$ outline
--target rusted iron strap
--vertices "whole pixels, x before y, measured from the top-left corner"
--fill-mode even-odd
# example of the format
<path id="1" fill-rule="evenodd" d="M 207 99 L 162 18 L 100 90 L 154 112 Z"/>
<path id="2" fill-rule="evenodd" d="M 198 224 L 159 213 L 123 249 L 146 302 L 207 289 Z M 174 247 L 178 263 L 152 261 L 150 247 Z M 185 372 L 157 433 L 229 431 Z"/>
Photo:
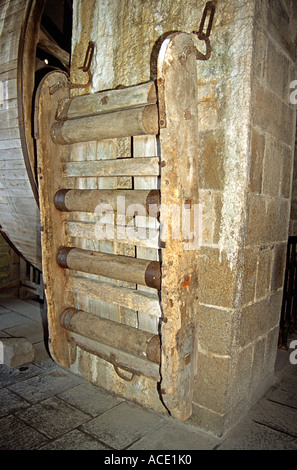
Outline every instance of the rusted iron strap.
<path id="1" fill-rule="evenodd" d="M 91 84 L 92 80 L 91 69 L 90 71 L 91 63 L 93 58 L 95 47 L 95 43 L 91 41 L 89 41 L 88 45 L 83 66 L 79 67 L 79 70 L 81 70 L 84 72 L 88 73 L 88 78 L 89 76 L 88 82 L 85 84 L 75 84 L 71 82 L 69 83 L 69 87 L 72 88 L 86 88 Z"/>

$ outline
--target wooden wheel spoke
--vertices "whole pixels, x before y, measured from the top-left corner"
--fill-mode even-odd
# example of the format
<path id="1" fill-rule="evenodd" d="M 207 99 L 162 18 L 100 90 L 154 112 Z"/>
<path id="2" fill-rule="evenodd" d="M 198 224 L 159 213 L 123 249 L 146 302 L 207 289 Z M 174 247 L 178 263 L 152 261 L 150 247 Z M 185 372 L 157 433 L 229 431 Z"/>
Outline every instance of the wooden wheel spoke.
<path id="1" fill-rule="evenodd" d="M 68 69 L 70 62 L 70 54 L 59 46 L 55 40 L 45 28 L 41 24 L 40 28 L 39 33 L 38 47 L 43 50 L 50 54 L 56 58 Z"/>

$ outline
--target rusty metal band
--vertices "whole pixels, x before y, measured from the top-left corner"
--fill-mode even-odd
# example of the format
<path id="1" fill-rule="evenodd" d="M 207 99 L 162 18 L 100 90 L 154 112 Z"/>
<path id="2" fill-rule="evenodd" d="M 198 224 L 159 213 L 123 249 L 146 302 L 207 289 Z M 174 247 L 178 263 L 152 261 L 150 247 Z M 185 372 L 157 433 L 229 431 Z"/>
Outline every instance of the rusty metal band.
<path id="1" fill-rule="evenodd" d="M 56 257 L 57 264 L 61 267 L 65 269 L 69 269 L 67 262 L 67 257 L 69 253 L 73 248 L 74 247 L 62 247 L 58 249 L 58 251 Z"/>
<path id="2" fill-rule="evenodd" d="M 158 217 L 159 211 L 159 207 L 161 203 L 161 195 L 160 190 L 151 190 L 147 196 L 146 201 L 146 208 L 147 214 L 148 214 L 152 217 Z"/>
<path id="3" fill-rule="evenodd" d="M 68 210 L 65 202 L 66 194 L 71 190 L 69 189 L 59 189 L 54 196 L 54 204 L 57 210 L 64 212 L 68 212 Z"/>
<path id="4" fill-rule="evenodd" d="M 161 266 L 160 262 L 156 261 L 152 261 L 147 267 L 145 273 L 145 281 L 147 286 L 155 289 L 160 290 L 161 288 Z"/>

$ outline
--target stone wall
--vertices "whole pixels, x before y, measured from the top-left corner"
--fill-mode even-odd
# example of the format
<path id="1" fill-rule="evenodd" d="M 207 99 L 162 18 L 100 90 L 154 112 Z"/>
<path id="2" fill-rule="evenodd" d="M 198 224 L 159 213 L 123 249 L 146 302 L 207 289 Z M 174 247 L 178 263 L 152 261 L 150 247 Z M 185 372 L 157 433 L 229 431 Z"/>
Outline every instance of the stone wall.
<path id="1" fill-rule="evenodd" d="M 199 281 L 197 287 L 199 302 L 197 321 L 195 384 L 192 421 L 198 426 L 219 436 L 237 422 L 272 383 L 277 344 L 286 244 L 288 235 L 295 128 L 295 108 L 289 102 L 289 84 L 295 73 L 295 16 L 296 5 L 293 0 L 218 0 L 211 42 L 214 53 L 209 61 L 197 63 L 198 72 L 199 158 L 199 185 L 197 189 L 203 209 L 203 238 L 199 256 Z M 204 0 L 159 1 L 101 0 L 86 2 L 74 0 L 74 24 L 72 66 L 71 71 L 73 81 L 82 82 L 86 77 L 79 71 L 89 39 L 96 42 L 96 52 L 92 67 L 93 77 L 92 87 L 82 92 L 87 93 L 123 85 L 132 85 L 156 78 L 156 59 L 161 42 L 168 33 L 177 30 L 187 32 L 197 30 L 205 4 Z M 198 48 L 203 50 L 203 44 L 195 39 Z"/>
<path id="2" fill-rule="evenodd" d="M 213 241 L 219 245 L 216 254 L 214 247 L 201 250 L 200 259 L 205 255 L 200 265 L 200 300 L 205 299 L 205 305 L 201 306 L 198 320 L 200 327 L 198 337 L 198 369 L 196 379 L 196 411 L 193 416 L 201 426 L 218 432 L 229 427 L 250 406 L 263 394 L 272 382 L 276 355 L 289 222 L 296 111 L 289 101 L 290 81 L 294 79 L 295 67 L 295 36 L 296 24 L 294 19 L 293 2 L 269 1 L 256 1 L 253 33 L 252 64 L 249 76 L 248 67 L 241 75 L 234 69 L 228 82 L 229 90 L 225 92 L 225 98 L 234 106 L 230 113 L 236 124 L 223 122 L 223 136 L 232 135 L 232 141 L 222 153 L 223 144 L 216 139 L 214 152 L 208 150 L 206 165 L 213 167 L 203 170 L 208 183 L 209 194 L 217 205 L 216 215 L 212 220 Z M 245 37 L 250 30 L 248 25 L 246 32 L 237 20 L 235 25 L 242 42 L 249 47 Z M 243 148 L 242 138 L 246 138 L 246 130 L 248 134 L 241 161 L 238 152 L 232 156 L 236 143 Z M 242 94 L 237 90 L 241 102 L 242 116 L 233 91 L 234 87 L 242 87 Z M 203 164 L 206 155 L 204 146 L 201 160 Z M 238 50 L 247 57 L 239 43 Z M 239 131 L 237 135 L 233 132 L 237 125 Z M 239 16 L 244 17 L 244 7 Z M 244 101 L 251 109 L 244 108 Z M 225 168 L 225 176 L 219 177 Z M 226 172 L 227 161 L 231 162 Z M 219 136 L 216 130 L 213 136 Z"/>

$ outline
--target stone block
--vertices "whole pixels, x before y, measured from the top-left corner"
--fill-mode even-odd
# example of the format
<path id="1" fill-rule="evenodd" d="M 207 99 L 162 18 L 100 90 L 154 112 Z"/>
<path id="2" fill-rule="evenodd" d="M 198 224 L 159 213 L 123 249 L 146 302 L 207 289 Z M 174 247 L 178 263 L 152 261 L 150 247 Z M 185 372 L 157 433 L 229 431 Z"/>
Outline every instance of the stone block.
<path id="1" fill-rule="evenodd" d="M 266 338 L 265 351 L 264 366 L 263 366 L 266 374 L 273 372 L 275 368 L 276 358 L 278 350 L 279 328 L 279 324 L 278 324 L 267 334 Z"/>
<path id="2" fill-rule="evenodd" d="M 241 294 L 241 305 L 243 305 L 254 300 L 255 294 L 256 279 L 257 271 L 258 253 L 258 249 L 253 247 L 249 247 L 244 250 L 242 271 Z"/>
<path id="3" fill-rule="evenodd" d="M 237 279 L 236 269 L 232 270 L 226 255 L 218 249 L 202 246 L 199 252 L 199 262 L 198 285 L 198 295 L 200 303 L 216 306 L 220 306 L 230 308 L 234 308 L 236 303 Z"/>
<path id="4" fill-rule="evenodd" d="M 200 348 L 211 353 L 223 355 L 227 355 L 231 353 L 232 345 L 234 323 L 236 322 L 236 311 L 230 310 L 225 310 L 213 307 L 202 305 L 200 305 L 198 309 L 197 327 L 198 329 L 198 340 Z"/>
<path id="5" fill-rule="evenodd" d="M 253 348 L 250 346 L 243 349 L 233 349 L 231 356 L 224 355 L 221 356 L 199 352 L 197 359 L 198 372 L 194 380 L 194 385 L 193 402 L 216 413 L 225 414 L 244 398 L 248 399 L 248 394 L 251 378 L 251 369 Z"/>
<path id="6" fill-rule="evenodd" d="M 266 231 L 266 218 L 268 207 L 270 201 L 266 198 L 260 195 L 253 194 L 249 194 L 248 197 L 247 213 L 246 226 L 246 245 L 260 244 L 264 244 L 268 242 L 268 239 Z"/>
<path id="7" fill-rule="evenodd" d="M 253 84 L 252 97 L 252 124 L 258 126 L 263 131 L 289 145 L 294 144 L 295 122 L 295 109 L 291 106 L 283 101 L 269 89 L 261 85 L 255 80 Z"/>
<path id="8" fill-rule="evenodd" d="M 261 81 L 264 77 L 266 65 L 267 57 L 267 33 L 264 29 L 260 27 L 260 23 L 257 21 L 255 25 L 255 29 L 254 50 L 253 52 L 254 56 L 254 63 L 253 72 Z M 261 17 L 261 12 L 256 16 L 257 20 Z M 260 2 L 256 2 L 257 5 Z"/>
<path id="9" fill-rule="evenodd" d="M 260 194 L 262 189 L 263 169 L 263 163 L 265 147 L 265 137 L 253 129 L 252 128 L 251 141 L 250 163 L 249 172 L 249 191 L 254 192 Z"/>
<path id="10" fill-rule="evenodd" d="M 294 29 L 291 24 L 292 16 L 291 18 L 290 12 L 284 5 L 283 3 L 278 0 L 270 0 L 268 5 L 267 20 L 268 27 L 273 38 L 277 41 L 280 46 L 290 57 L 295 62 L 296 56 L 295 37 L 293 33 Z"/>
<path id="11" fill-rule="evenodd" d="M 269 139 L 267 142 L 264 162 L 263 183 L 263 194 L 273 197 L 277 197 L 279 193 L 282 174 L 282 148 L 279 143 Z"/>
<path id="12" fill-rule="evenodd" d="M 269 40 L 268 42 L 267 55 L 266 80 L 269 87 L 282 99 L 286 99 L 288 94 L 290 77 L 288 71 L 290 68 L 290 63 L 286 56 L 283 53 L 280 47 L 276 47 L 273 42 Z M 279 72 L 275 73 L 275 69 L 276 65 Z"/>
<path id="13" fill-rule="evenodd" d="M 286 259 L 287 247 L 286 243 L 280 243 L 275 246 L 274 251 L 273 262 L 272 267 L 271 286 L 271 290 L 274 291 L 278 289 L 282 288 L 284 281 L 284 276 L 286 264 Z"/>
<path id="14" fill-rule="evenodd" d="M 261 337 L 254 343 L 253 348 L 252 372 L 251 383 L 251 392 L 253 395 L 253 390 L 257 389 L 263 378 L 263 368 L 265 360 L 265 353 L 266 339 L 265 337 Z"/>
<path id="15" fill-rule="evenodd" d="M 207 190 L 201 189 L 199 192 L 199 202 L 202 206 L 202 245 L 213 245 L 218 243 L 220 236 L 221 213 L 222 211 L 222 201 L 223 193 L 219 191 Z"/>
<path id="16" fill-rule="evenodd" d="M 283 160 L 282 158 L 283 166 L 282 171 L 281 190 L 280 197 L 289 199 L 291 196 L 291 189 L 295 189 L 296 192 L 296 188 L 297 184 L 292 187 L 293 172 L 292 163 L 294 156 L 294 147 L 289 147 L 283 146 L 282 152 Z"/>
<path id="17" fill-rule="evenodd" d="M 250 193 L 248 196 L 247 219 L 246 224 L 246 245 L 263 245 L 287 240 L 290 216 L 290 205 L 289 200 L 285 199 L 275 198 L 258 195 Z"/>
<path id="18" fill-rule="evenodd" d="M 201 352 L 198 352 L 197 357 L 197 362 L 198 372 L 194 380 L 194 384 L 193 401 L 199 405 L 209 409 L 217 413 L 224 414 L 229 407 L 227 401 L 229 378 L 230 363 L 231 361 L 230 357 L 225 357 L 205 354 Z"/>
<path id="19" fill-rule="evenodd" d="M 29 341 L 24 338 L 2 338 L 0 342 L 0 363 L 4 364 L 12 368 L 16 368 L 24 365 L 29 364 L 34 360 L 35 352 L 33 345 Z"/>
<path id="20" fill-rule="evenodd" d="M 273 252 L 273 246 L 269 245 L 263 245 L 259 250 L 258 256 L 257 277 L 256 287 L 255 300 L 259 300 L 264 297 L 268 296 L 270 290 L 271 274 L 271 268 Z"/>
<path id="21" fill-rule="evenodd" d="M 260 337 L 267 334 L 271 329 L 276 327 L 279 323 L 282 299 L 282 291 L 278 291 L 267 298 L 261 300 L 245 307 L 241 311 L 239 319 L 239 324 L 236 333 L 236 342 L 237 346 L 242 347 L 246 346 L 247 344 L 255 342 Z"/>
<path id="22" fill-rule="evenodd" d="M 190 421 L 195 425 L 207 432 L 217 437 L 222 437 L 241 420 L 243 416 L 247 413 L 249 406 L 247 400 L 242 400 L 224 414 L 222 414 L 206 408 L 194 402 L 193 405 L 193 412 Z"/>
<path id="23" fill-rule="evenodd" d="M 209 131 L 207 132 L 200 132 L 199 141 L 199 167 L 198 171 L 199 179 L 199 187 L 207 189 L 223 190 L 225 177 L 224 160 L 225 156 L 224 149 L 224 136 L 222 131 Z"/>

